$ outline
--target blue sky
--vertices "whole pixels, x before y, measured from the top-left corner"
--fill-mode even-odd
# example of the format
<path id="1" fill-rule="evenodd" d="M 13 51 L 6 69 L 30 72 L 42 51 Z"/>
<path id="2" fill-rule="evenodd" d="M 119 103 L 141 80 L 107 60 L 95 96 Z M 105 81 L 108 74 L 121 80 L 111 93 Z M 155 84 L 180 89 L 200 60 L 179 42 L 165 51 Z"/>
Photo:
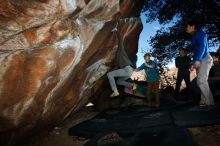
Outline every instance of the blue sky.
<path id="1" fill-rule="evenodd" d="M 156 34 L 156 31 L 161 27 L 159 23 L 157 22 L 159 21 L 157 21 L 150 23 L 146 23 L 146 17 L 143 12 L 142 14 L 141 12 L 141 20 L 143 25 L 143 29 L 140 35 L 138 45 L 138 54 L 137 52 L 138 59 L 136 65 L 137 63 L 137 67 L 141 65 L 144 61 L 143 55 L 147 52 L 150 52 L 151 48 L 149 44 L 150 37 Z"/>
<path id="2" fill-rule="evenodd" d="M 148 52 L 149 53 L 150 53 L 152 49 L 149 43 L 150 37 L 155 35 L 157 30 L 161 29 L 162 26 L 160 25 L 158 21 L 155 21 L 151 23 L 146 23 L 146 17 L 144 13 L 143 14 L 142 12 L 140 17 L 143 25 L 143 29 L 140 35 L 138 45 L 138 54 L 137 52 L 138 59 L 136 64 L 138 68 L 144 61 L 144 57 L 143 59 L 144 54 Z M 163 26 L 164 27 L 168 27 L 172 25 L 173 25 L 176 20 L 176 18 L 174 18 L 174 21 Z M 169 66 L 170 67 L 174 67 L 174 63 L 170 63 Z M 153 56 L 152 59 L 154 59 Z"/>

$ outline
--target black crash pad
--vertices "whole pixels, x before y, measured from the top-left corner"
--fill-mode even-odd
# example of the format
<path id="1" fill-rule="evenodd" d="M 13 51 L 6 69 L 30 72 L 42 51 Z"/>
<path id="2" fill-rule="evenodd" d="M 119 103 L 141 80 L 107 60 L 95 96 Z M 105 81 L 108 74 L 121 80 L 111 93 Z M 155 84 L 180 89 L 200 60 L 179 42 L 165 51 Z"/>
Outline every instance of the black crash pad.
<path id="1" fill-rule="evenodd" d="M 182 108 L 178 108 L 174 110 L 173 109 L 172 115 L 174 122 L 175 125 L 180 126 L 190 127 L 201 126 L 217 124 L 220 124 L 220 107 L 216 105 L 214 106 L 210 106 L 203 108 L 201 108 L 197 105 L 190 105 Z"/>
<path id="2" fill-rule="evenodd" d="M 119 134 L 121 138 L 121 140 L 112 141 L 110 142 L 115 143 L 115 145 L 126 146 L 147 146 L 145 145 L 152 146 L 194 146 L 194 144 L 190 135 L 187 129 L 179 127 L 167 126 L 165 127 L 163 127 L 151 128 L 147 130 L 137 131 L 134 135 L 126 136 L 126 137 Z M 101 138 L 107 134 L 109 133 L 107 132 L 103 133 L 100 133 L 98 134 L 87 142 L 84 146 L 98 146 L 98 140 L 99 142 Z"/>
<path id="3" fill-rule="evenodd" d="M 100 133 L 106 131 L 114 131 L 122 133 L 127 134 L 135 133 L 137 130 L 152 127 L 152 126 L 171 125 L 172 121 L 170 117 L 170 113 L 167 111 L 152 111 L 150 110 L 146 107 L 139 107 L 141 108 L 134 107 L 136 108 L 131 108 L 124 110 L 109 110 L 101 113 L 95 117 L 91 119 L 81 123 L 69 129 L 69 135 L 82 137 L 86 138 L 90 138 L 94 136 L 95 134 Z"/>
<path id="4" fill-rule="evenodd" d="M 184 105 L 188 104 L 193 102 L 189 100 L 184 100 L 180 102 L 181 101 L 176 102 L 178 101 L 175 101 L 175 99 L 169 96 L 161 96 L 160 99 L 160 106 L 157 108 L 151 108 L 151 110 L 168 110 L 179 107 L 180 106 L 186 106 Z M 130 97 L 134 98 L 143 99 L 141 100 L 146 100 L 146 98 L 140 97 L 133 95 L 129 95 L 125 93 L 123 97 L 124 98 Z M 152 101 L 154 100 L 156 99 L 152 99 Z"/>

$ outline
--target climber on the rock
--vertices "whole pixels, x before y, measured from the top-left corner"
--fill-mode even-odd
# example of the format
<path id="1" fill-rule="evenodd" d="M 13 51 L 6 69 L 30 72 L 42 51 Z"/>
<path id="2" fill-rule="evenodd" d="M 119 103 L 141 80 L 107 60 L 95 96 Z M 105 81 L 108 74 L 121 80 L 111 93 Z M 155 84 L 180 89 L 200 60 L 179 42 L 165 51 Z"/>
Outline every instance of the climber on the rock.
<path id="1" fill-rule="evenodd" d="M 115 81 L 115 77 L 119 77 L 118 81 L 117 79 L 117 84 L 122 85 L 128 88 L 130 88 L 134 90 L 136 89 L 136 84 L 131 83 L 126 81 L 132 74 L 134 65 L 132 63 L 128 57 L 128 56 L 124 49 L 123 41 L 120 34 L 117 29 L 118 23 L 117 23 L 115 27 L 112 31 L 114 33 L 115 33 L 118 40 L 118 48 L 116 54 L 115 60 L 116 64 L 119 68 L 119 69 L 111 71 L 112 72 L 107 73 L 107 76 L 109 80 L 111 87 L 111 88 L 113 92 L 110 96 L 110 97 L 114 97 L 119 95 L 119 94 Z"/>

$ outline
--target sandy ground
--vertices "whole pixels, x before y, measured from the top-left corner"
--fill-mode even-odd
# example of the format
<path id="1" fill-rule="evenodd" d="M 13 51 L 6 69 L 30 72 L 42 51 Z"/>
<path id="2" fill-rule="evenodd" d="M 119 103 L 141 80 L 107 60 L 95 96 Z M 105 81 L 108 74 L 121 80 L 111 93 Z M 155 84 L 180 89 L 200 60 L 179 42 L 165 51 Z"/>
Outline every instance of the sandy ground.
<path id="1" fill-rule="evenodd" d="M 77 113 L 72 114 L 65 122 L 60 125 L 56 127 L 48 134 L 46 134 L 38 139 L 38 140 L 35 139 L 32 143 L 27 145 L 28 146 L 82 146 L 88 141 L 87 139 L 72 137 L 68 135 L 68 130 L 69 128 L 74 126 L 83 121 L 90 119 L 96 115 L 97 115 L 98 112 L 93 111 L 93 107 L 88 107 L 83 110 Z"/>
<path id="2" fill-rule="evenodd" d="M 70 116 L 65 122 L 60 125 L 56 127 L 48 134 L 44 136 L 44 137 L 34 141 L 30 144 L 27 145 L 30 146 L 83 146 L 88 140 L 81 138 L 72 137 L 68 135 L 68 129 L 73 126 L 83 121 L 91 118 L 95 116 L 99 112 L 95 112 L 92 107 L 88 107 L 81 111 Z M 189 128 L 189 130 L 192 136 L 194 141 L 197 146 L 220 146 L 220 125 L 217 125 L 213 126 L 201 127 L 193 128 Z"/>
<path id="3" fill-rule="evenodd" d="M 220 146 L 220 125 L 217 125 L 213 126 L 202 127 L 194 128 L 189 128 L 189 130 L 192 136 L 194 141 L 197 146 Z"/>

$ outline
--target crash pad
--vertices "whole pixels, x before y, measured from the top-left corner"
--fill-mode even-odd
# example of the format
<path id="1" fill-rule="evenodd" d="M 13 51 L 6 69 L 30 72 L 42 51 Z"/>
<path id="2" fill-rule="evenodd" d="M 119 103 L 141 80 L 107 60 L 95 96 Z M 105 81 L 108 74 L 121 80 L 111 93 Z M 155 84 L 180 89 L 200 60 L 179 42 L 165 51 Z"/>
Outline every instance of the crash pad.
<path id="1" fill-rule="evenodd" d="M 172 123 L 172 119 L 171 121 L 170 115 L 168 111 L 156 111 L 156 112 L 146 108 L 144 110 L 143 106 L 142 108 L 143 109 L 135 107 L 137 108 L 132 108 L 124 110 L 112 111 L 112 112 L 108 110 L 99 114 L 93 118 L 89 120 L 83 122 L 69 129 L 69 135 L 82 137 L 89 138 L 90 138 L 96 135 L 94 134 L 100 133 L 106 131 L 116 131 L 121 133 L 128 134 L 135 133 L 137 130 L 152 127 L 152 126 L 171 125 Z"/>
<path id="2" fill-rule="evenodd" d="M 88 141 L 84 146 L 99 146 L 101 142 L 105 137 L 105 141 L 116 145 L 125 146 L 147 146 L 145 145 L 154 146 L 194 146 L 193 140 L 192 139 L 187 129 L 178 127 L 170 126 L 165 126 L 167 127 L 152 128 L 145 130 L 138 131 L 133 135 L 125 136 L 119 133 L 115 132 L 107 132 L 99 133 Z M 114 138 L 111 138 L 112 133 L 116 133 Z"/>
<path id="3" fill-rule="evenodd" d="M 178 108 L 172 111 L 172 115 L 174 122 L 174 124 L 178 126 L 193 127 L 203 126 L 207 125 L 220 124 L 220 109 L 219 105 L 204 107 L 206 108 L 202 108 L 197 105 L 189 105 L 187 106 L 182 108 Z"/>

